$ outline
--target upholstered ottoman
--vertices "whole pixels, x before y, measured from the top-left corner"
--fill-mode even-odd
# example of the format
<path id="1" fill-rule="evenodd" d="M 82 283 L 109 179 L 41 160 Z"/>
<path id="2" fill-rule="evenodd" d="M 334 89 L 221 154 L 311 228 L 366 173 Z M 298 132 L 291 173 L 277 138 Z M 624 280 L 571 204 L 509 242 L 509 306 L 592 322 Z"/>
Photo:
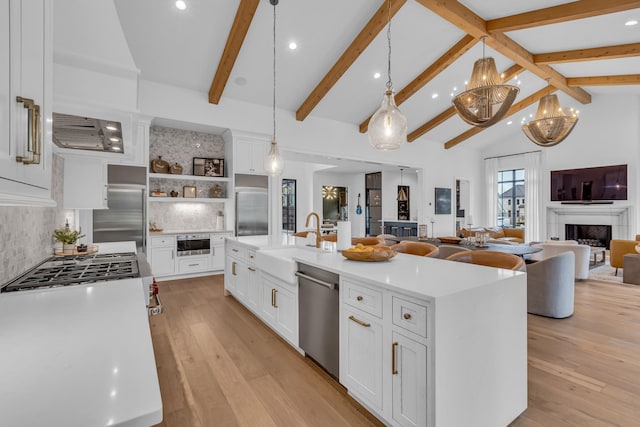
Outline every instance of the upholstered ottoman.
<path id="1" fill-rule="evenodd" d="M 623 256 L 623 282 L 631 284 L 640 285 L 640 254 L 627 254 Z"/>

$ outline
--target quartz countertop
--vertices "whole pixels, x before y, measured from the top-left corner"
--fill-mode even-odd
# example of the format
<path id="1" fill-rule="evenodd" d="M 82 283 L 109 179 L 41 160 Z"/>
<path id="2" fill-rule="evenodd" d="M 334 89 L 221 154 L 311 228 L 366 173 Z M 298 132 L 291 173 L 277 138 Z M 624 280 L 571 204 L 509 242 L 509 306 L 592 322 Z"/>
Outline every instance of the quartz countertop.
<path id="1" fill-rule="evenodd" d="M 192 234 L 215 233 L 232 233 L 232 230 L 228 230 L 206 229 L 201 229 L 199 230 L 172 230 L 154 231 L 150 231 L 151 236 L 157 235 L 178 234 Z"/>
<path id="2" fill-rule="evenodd" d="M 103 426 L 150 426 L 162 421 L 162 405 L 146 308 L 140 279 L 121 280 L 63 287 L 0 294 L 0 385 L 0 426 L 35 426 L 50 425 L 70 427 Z"/>

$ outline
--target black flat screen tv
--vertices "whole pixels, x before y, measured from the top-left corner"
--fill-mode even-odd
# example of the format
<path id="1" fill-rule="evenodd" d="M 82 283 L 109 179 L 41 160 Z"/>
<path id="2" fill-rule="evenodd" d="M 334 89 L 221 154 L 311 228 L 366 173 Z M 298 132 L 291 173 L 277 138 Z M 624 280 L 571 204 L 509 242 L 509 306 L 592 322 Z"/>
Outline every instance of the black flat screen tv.
<path id="1" fill-rule="evenodd" d="M 601 201 L 627 200 L 627 164 L 620 165 L 575 169 L 551 171 L 551 201 L 574 201 L 578 202 Z"/>

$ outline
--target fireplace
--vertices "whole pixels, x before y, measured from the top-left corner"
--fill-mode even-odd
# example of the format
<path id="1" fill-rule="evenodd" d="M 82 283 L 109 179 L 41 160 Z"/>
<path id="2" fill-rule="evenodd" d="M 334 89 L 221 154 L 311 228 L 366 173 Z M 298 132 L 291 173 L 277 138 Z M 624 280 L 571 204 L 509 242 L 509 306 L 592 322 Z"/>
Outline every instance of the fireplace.
<path id="1" fill-rule="evenodd" d="M 565 224 L 565 239 L 570 240 L 575 240 L 580 244 L 585 244 L 590 246 L 605 247 L 609 250 L 609 245 L 612 235 L 612 225 L 596 225 L 574 224 Z"/>

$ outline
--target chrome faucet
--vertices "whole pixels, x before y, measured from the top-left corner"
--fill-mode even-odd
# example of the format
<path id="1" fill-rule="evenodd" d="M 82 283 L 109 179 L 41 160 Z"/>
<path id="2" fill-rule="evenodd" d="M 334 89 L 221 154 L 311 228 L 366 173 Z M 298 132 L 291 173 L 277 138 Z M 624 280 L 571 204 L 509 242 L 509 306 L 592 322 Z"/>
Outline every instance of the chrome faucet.
<path id="1" fill-rule="evenodd" d="M 320 248 L 321 244 L 320 225 L 320 220 L 319 216 L 316 212 L 312 212 L 307 215 L 305 227 L 309 227 L 309 224 L 311 217 L 315 216 L 316 220 L 316 245 L 315 243 L 316 248 Z"/>

